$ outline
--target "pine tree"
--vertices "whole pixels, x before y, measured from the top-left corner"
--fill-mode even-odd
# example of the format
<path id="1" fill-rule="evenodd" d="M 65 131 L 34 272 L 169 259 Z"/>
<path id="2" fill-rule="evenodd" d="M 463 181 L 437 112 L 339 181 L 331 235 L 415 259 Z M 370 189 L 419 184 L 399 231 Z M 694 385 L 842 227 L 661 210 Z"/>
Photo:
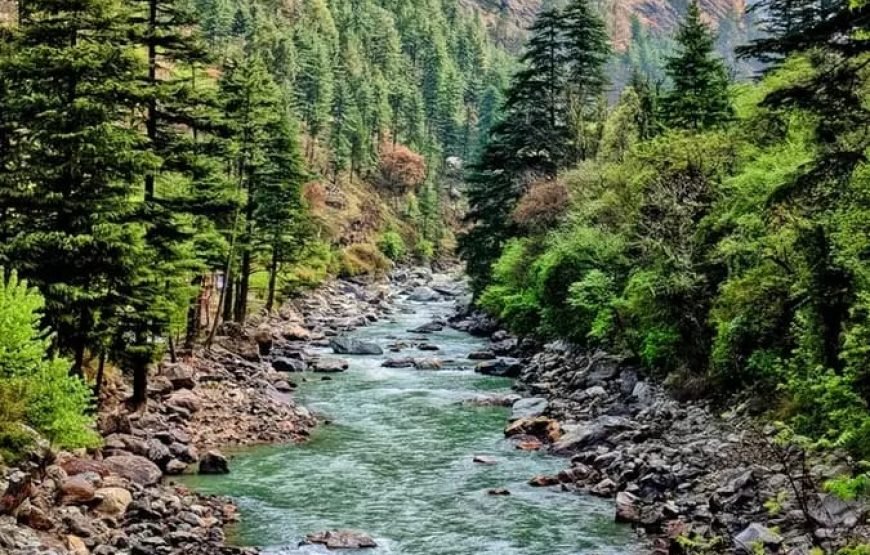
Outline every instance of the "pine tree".
<path id="1" fill-rule="evenodd" d="M 521 60 L 524 68 L 517 73 L 508 92 L 505 107 L 506 114 L 504 131 L 509 137 L 516 154 L 528 170 L 547 175 L 554 175 L 564 159 L 568 141 L 568 133 L 565 114 L 566 107 L 565 98 L 566 60 L 561 14 L 558 10 L 550 9 L 541 13 L 531 28 L 531 35 Z"/>
<path id="2" fill-rule="evenodd" d="M 103 323 L 124 319 L 133 300 L 117 293 L 147 271 L 137 253 L 144 250 L 144 227 L 136 222 L 137 202 L 141 198 L 140 179 L 153 165 L 153 158 L 141 155 L 144 139 L 129 119 L 135 111 L 142 68 L 135 46 L 129 42 L 133 25 L 127 4 L 118 0 L 30 0 L 17 32 L 16 48 L 1 61 L 0 73 L 9 77 L 12 116 L 18 123 L 22 159 L 28 162 L 15 169 L 18 181 L 32 184 L 0 198 L 3 209 L 16 213 L 16 234 L 2 247 L 21 275 L 40 288 L 46 298 L 45 321 L 58 332 L 59 347 L 74 354 L 73 372 L 80 372 L 87 349 L 101 350 L 108 327 Z"/>
<path id="3" fill-rule="evenodd" d="M 570 159 L 575 162 L 594 156 L 597 149 L 595 138 L 598 124 L 597 107 L 608 83 L 603 69 L 611 54 L 610 41 L 604 21 L 590 5 L 588 0 L 572 0 L 563 13 L 563 24 L 568 72 L 566 81 L 567 109 L 571 139 L 571 152 Z"/>
<path id="4" fill-rule="evenodd" d="M 246 317 L 250 278 L 253 270 L 253 260 L 256 240 L 254 215 L 256 214 L 259 182 L 257 178 L 267 160 L 268 131 L 282 113 L 279 93 L 261 58 L 248 53 L 244 59 L 231 61 L 221 82 L 221 95 L 225 103 L 225 114 L 233 134 L 233 171 L 240 192 L 244 193 L 243 207 L 239 218 L 233 224 L 231 247 L 225 272 L 226 280 L 223 303 L 225 319 L 232 319 L 242 323 Z M 236 254 L 240 256 L 236 271 Z"/>
<path id="5" fill-rule="evenodd" d="M 304 241 L 309 238 L 307 220 L 302 202 L 301 191 L 306 174 L 295 127 L 288 116 L 284 115 L 265 128 L 269 138 L 266 146 L 266 159 L 255 175 L 257 181 L 254 220 L 258 240 L 262 242 L 268 252 L 268 270 L 269 276 L 266 309 L 270 313 L 274 306 L 279 268 L 281 263 L 291 261 L 304 245 Z"/>
<path id="6" fill-rule="evenodd" d="M 677 31 L 676 40 L 678 45 L 676 54 L 667 59 L 666 71 L 673 84 L 673 88 L 662 99 L 663 114 L 666 124 L 672 127 L 695 130 L 704 129 L 724 123 L 732 117 L 733 109 L 729 94 L 729 77 L 724 63 L 714 52 L 714 38 L 710 29 L 701 19 L 700 9 L 696 0 L 689 7 L 686 17 Z"/>

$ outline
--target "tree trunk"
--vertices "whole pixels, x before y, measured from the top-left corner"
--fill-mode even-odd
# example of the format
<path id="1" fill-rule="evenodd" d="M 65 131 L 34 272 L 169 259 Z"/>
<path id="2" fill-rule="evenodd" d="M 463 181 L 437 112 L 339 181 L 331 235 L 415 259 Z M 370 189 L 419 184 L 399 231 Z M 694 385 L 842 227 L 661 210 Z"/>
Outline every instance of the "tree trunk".
<path id="1" fill-rule="evenodd" d="M 235 311 L 235 321 L 239 323 L 244 323 L 247 312 L 247 303 L 249 291 L 249 286 L 252 262 L 250 250 L 246 249 L 242 256 L 242 259 L 238 284 L 238 288 Z"/>
<path id="2" fill-rule="evenodd" d="M 144 405 L 147 400 L 148 364 L 144 359 L 137 362 L 133 369 L 133 394 L 130 401 L 133 406 L 138 409 Z"/>
<path id="3" fill-rule="evenodd" d="M 148 101 L 146 128 L 149 142 L 152 150 L 155 146 L 157 135 L 157 103 L 156 98 L 157 70 L 157 58 L 156 35 L 158 4 L 158 0 L 149 0 L 148 48 L 148 83 L 151 89 Z M 155 172 L 149 172 L 145 177 L 145 201 L 152 201 L 155 196 Z"/>
<path id="4" fill-rule="evenodd" d="M 224 285 L 224 297 L 222 309 L 223 313 L 221 319 L 225 322 L 231 321 L 233 314 L 233 298 L 234 278 L 231 274 L 227 274 Z M 215 326 L 217 326 L 219 322 L 215 321 Z"/>
<path id="5" fill-rule="evenodd" d="M 100 399 L 102 384 L 103 386 L 106 357 L 105 351 L 101 351 L 100 355 L 99 360 L 98 368 L 95 380 L 94 393 L 94 397 L 97 403 L 98 408 L 101 403 L 101 397 Z"/>
<path id="6" fill-rule="evenodd" d="M 269 276 L 268 295 L 267 294 L 266 310 L 269 314 L 272 312 L 274 305 L 276 289 L 279 253 L 277 237 L 273 245 Z"/>
<path id="7" fill-rule="evenodd" d="M 185 350 L 191 350 L 194 348 L 199 332 L 201 326 L 202 306 L 205 292 L 203 276 L 199 275 L 192 281 L 192 285 L 197 288 L 198 293 L 195 301 L 189 305 L 187 316 L 187 323 L 184 346 Z"/>

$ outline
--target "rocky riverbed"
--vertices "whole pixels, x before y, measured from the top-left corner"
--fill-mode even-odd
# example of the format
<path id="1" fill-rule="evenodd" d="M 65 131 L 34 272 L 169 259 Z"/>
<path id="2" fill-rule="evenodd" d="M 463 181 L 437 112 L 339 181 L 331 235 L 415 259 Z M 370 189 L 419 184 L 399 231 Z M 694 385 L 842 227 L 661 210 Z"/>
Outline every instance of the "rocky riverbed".
<path id="1" fill-rule="evenodd" d="M 821 491 L 824 481 L 852 473 L 851 461 L 841 454 L 812 455 L 779 440 L 776 426 L 761 424 L 740 407 L 717 414 L 708 404 L 676 401 L 668 391 L 619 358 L 600 352 L 587 352 L 558 341 L 542 348 L 508 339 L 490 319 L 474 314 L 455 317 L 454 326 L 476 333 L 491 334 L 493 346 L 477 371 L 517 376 L 516 389 L 525 397 L 513 404 L 513 415 L 504 432 L 522 448 L 541 448 L 570 457 L 570 465 L 556 475 L 536 478 L 541 485 L 614 499 L 614 518 L 632 524 L 650 537 L 649 551 L 656 553 L 810 553 L 814 547 L 831 554 L 851 541 L 866 541 L 870 534 L 867 522 L 868 507 L 862 503 L 847 502 Z M 494 356 L 512 342 L 517 349 L 501 354 L 535 353 L 522 360 Z"/>
<path id="2" fill-rule="evenodd" d="M 230 324 L 222 326 L 211 349 L 198 351 L 175 362 L 165 361 L 153 369 L 149 378 L 149 400 L 143 410 L 130 412 L 122 401 L 131 393 L 123 379 L 110 380 L 106 387 L 98 425 L 105 439 L 100 450 L 58 453 L 41 443 L 16 467 L 0 467 L 0 553 L 5 555 L 56 554 L 129 554 L 142 555 L 247 553 L 253 551 L 225 546 L 223 529 L 237 519 L 236 507 L 226 498 L 199 495 L 173 482 L 171 476 L 187 473 L 227 473 L 229 463 L 219 449 L 236 446 L 304 441 L 318 421 L 307 409 L 296 404 L 292 394 L 299 379 L 320 379 L 320 375 L 345 369 L 348 363 L 338 358 L 309 355 L 310 346 L 328 344 L 330 338 L 377 320 L 392 311 L 389 282 L 359 283 L 338 280 L 285 305 L 276 316 L 253 318 L 247 327 Z M 432 279 L 430 272 L 399 273 L 398 277 L 410 286 L 421 287 Z"/>

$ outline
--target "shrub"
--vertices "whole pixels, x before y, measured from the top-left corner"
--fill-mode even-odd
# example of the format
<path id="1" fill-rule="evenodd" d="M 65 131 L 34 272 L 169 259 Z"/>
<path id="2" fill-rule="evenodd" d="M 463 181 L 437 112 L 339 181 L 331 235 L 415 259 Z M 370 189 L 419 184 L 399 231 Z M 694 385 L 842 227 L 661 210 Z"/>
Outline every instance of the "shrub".
<path id="1" fill-rule="evenodd" d="M 560 222 L 569 208 L 569 195 L 568 190 L 562 181 L 547 180 L 533 183 L 527 193 L 521 197 L 513 213 L 513 220 L 523 228 L 533 232 L 542 232 L 551 228 Z"/>
<path id="2" fill-rule="evenodd" d="M 426 179 L 426 164 L 423 156 L 400 144 L 394 145 L 386 143 L 381 147 L 379 172 L 382 186 L 398 196 L 414 190 Z"/>
<path id="3" fill-rule="evenodd" d="M 378 249 L 391 260 L 396 261 L 401 260 L 406 254 L 406 247 L 405 242 L 401 235 L 393 230 L 389 230 L 382 234 L 377 243 Z"/>
<path id="4" fill-rule="evenodd" d="M 358 275 L 383 273 L 387 271 L 392 267 L 392 263 L 374 245 L 361 243 L 349 246 L 342 251 L 341 260 L 341 275 L 347 277 L 360 276 Z"/>
<path id="5" fill-rule="evenodd" d="M 427 263 L 432 260 L 435 254 L 435 246 L 433 242 L 426 239 L 420 239 L 415 246 L 414 253 L 419 262 Z"/>
<path id="6" fill-rule="evenodd" d="M 90 388 L 80 379 L 67 375 L 72 363 L 63 359 L 49 356 L 49 334 L 39 327 L 39 314 L 44 302 L 41 296 L 12 274 L 10 279 L 0 283 L 0 388 L 3 392 L 0 404 L 4 404 L 4 421 L 12 425 L 17 419 L 44 435 L 53 443 L 64 448 L 95 446 L 99 441 L 93 427 L 93 418 L 88 415 L 92 399 Z M 4 442 L 16 444 L 21 438 L 6 426 Z M 10 400 L 11 395 L 23 400 L 23 414 L 19 405 Z M 10 434 L 18 439 L 11 441 Z"/>

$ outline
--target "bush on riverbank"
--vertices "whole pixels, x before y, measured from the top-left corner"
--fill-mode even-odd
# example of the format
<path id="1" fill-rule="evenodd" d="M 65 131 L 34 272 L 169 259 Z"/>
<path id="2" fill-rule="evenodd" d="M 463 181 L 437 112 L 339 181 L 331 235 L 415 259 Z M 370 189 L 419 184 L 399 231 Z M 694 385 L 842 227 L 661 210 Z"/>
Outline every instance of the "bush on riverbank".
<path id="1" fill-rule="evenodd" d="M 0 457 L 11 460 L 34 440 L 34 430 L 59 447 L 70 448 L 94 446 L 99 442 L 89 412 L 92 400 L 90 388 L 79 378 L 69 376 L 70 361 L 50 355 L 51 335 L 40 327 L 40 311 L 44 304 L 43 298 L 12 273 L 8 280 L 0 281 Z"/>
<path id="2" fill-rule="evenodd" d="M 563 176 L 573 202 L 570 212 L 554 230 L 509 240 L 493 267 L 490 283 L 479 293 L 479 304 L 519 333 L 569 339 L 584 346 L 625 353 L 680 389 L 707 396 L 751 388 L 759 398 L 780 400 L 766 405 L 774 417 L 788 421 L 798 433 L 815 438 L 820 446 L 846 448 L 862 459 L 870 456 L 870 416 L 868 412 L 870 353 L 870 271 L 866 260 L 870 247 L 870 166 L 860 163 L 850 175 L 807 182 L 811 165 L 819 154 L 817 119 L 812 112 L 796 108 L 774 108 L 760 102 L 770 93 L 801 82 L 813 71 L 805 59 L 795 59 L 758 85 L 735 88 L 736 119 L 725 126 L 703 131 L 672 130 L 645 142 L 636 136 L 618 163 L 604 158 L 586 162 Z"/>

